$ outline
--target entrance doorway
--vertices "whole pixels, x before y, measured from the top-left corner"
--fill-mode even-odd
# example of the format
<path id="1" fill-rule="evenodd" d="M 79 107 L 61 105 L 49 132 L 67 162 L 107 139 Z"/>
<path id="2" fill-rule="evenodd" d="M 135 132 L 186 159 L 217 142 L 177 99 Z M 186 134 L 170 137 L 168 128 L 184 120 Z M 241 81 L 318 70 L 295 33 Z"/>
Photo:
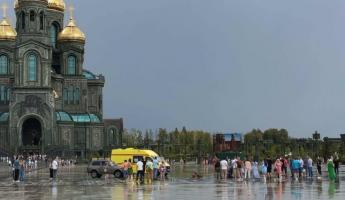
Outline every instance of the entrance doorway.
<path id="1" fill-rule="evenodd" d="M 29 118 L 23 123 L 22 130 L 22 140 L 23 146 L 38 146 L 41 144 L 42 130 L 41 124 L 37 119 L 33 118 Z"/>

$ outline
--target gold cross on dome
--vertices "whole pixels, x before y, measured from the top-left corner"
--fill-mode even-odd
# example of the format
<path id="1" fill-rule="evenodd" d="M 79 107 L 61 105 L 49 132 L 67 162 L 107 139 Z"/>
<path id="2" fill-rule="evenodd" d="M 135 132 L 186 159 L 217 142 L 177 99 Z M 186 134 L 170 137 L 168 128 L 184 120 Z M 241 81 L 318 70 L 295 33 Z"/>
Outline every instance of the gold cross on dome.
<path id="1" fill-rule="evenodd" d="M 7 16 L 7 11 L 8 7 L 6 3 L 4 3 L 4 5 L 3 3 L 1 7 L 3 11 L 3 18 L 6 18 Z"/>
<path id="2" fill-rule="evenodd" d="M 75 8 L 71 5 L 69 8 L 70 15 L 70 19 L 73 19 L 74 17 L 74 12 Z"/>

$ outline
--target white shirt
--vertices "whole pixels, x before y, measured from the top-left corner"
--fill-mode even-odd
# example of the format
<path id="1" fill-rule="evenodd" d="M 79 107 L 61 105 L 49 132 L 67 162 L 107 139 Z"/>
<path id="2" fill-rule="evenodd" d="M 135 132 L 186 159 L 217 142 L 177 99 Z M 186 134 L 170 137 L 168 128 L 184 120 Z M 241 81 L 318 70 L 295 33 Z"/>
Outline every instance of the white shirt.
<path id="1" fill-rule="evenodd" d="M 228 166 L 228 164 L 226 160 L 222 160 L 220 163 L 221 167 L 222 170 L 226 170 Z"/>
<path id="2" fill-rule="evenodd" d="M 232 166 L 233 168 L 237 168 L 237 160 L 235 159 L 233 160 L 232 161 Z"/>
<path id="3" fill-rule="evenodd" d="M 57 170 L 58 168 L 58 164 L 56 160 L 55 159 L 52 163 L 52 168 L 53 170 Z"/>
<path id="4" fill-rule="evenodd" d="M 137 169 L 138 171 L 142 171 L 143 169 L 143 162 L 142 161 L 138 161 L 137 164 Z"/>

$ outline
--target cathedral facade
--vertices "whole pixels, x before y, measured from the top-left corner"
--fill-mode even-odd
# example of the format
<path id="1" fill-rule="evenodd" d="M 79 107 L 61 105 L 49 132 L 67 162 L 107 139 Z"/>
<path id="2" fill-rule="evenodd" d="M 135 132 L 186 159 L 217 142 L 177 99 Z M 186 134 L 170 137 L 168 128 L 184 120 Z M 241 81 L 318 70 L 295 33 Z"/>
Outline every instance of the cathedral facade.
<path id="1" fill-rule="evenodd" d="M 65 0 L 15 0 L 14 5 L 16 20 L 16 25 L 14 29 L 5 14 L 0 24 L 0 150 L 9 154 L 24 153 L 41 153 L 86 157 L 97 152 L 102 152 L 122 146 L 123 119 L 103 119 L 103 89 L 105 82 L 104 76 L 95 74 L 85 69 L 83 65 L 84 57 L 84 49 L 86 38 L 83 32 L 78 27 L 71 13 L 68 24 L 64 26 Z"/>

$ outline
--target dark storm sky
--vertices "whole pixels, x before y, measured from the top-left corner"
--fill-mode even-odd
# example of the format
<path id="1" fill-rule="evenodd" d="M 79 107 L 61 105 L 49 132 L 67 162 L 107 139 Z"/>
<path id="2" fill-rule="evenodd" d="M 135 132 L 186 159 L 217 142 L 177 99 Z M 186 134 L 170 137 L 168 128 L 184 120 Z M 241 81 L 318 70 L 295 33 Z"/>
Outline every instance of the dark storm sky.
<path id="1" fill-rule="evenodd" d="M 345 0 L 291 0 L 287 1 L 271 0 L 70 0 L 76 9 L 75 16 L 77 23 L 87 36 L 85 67 L 93 72 L 105 74 L 107 80 L 104 92 L 104 109 L 105 117 L 123 117 L 126 128 L 172 128 L 185 126 L 190 129 L 203 129 L 211 131 L 245 132 L 255 128 L 287 128 L 292 136 L 310 136 L 316 129 L 324 136 L 335 136 L 345 131 L 345 27 Z M 13 5 L 12 1 L 3 1 Z M 13 15 L 12 8 L 9 13 Z"/>

